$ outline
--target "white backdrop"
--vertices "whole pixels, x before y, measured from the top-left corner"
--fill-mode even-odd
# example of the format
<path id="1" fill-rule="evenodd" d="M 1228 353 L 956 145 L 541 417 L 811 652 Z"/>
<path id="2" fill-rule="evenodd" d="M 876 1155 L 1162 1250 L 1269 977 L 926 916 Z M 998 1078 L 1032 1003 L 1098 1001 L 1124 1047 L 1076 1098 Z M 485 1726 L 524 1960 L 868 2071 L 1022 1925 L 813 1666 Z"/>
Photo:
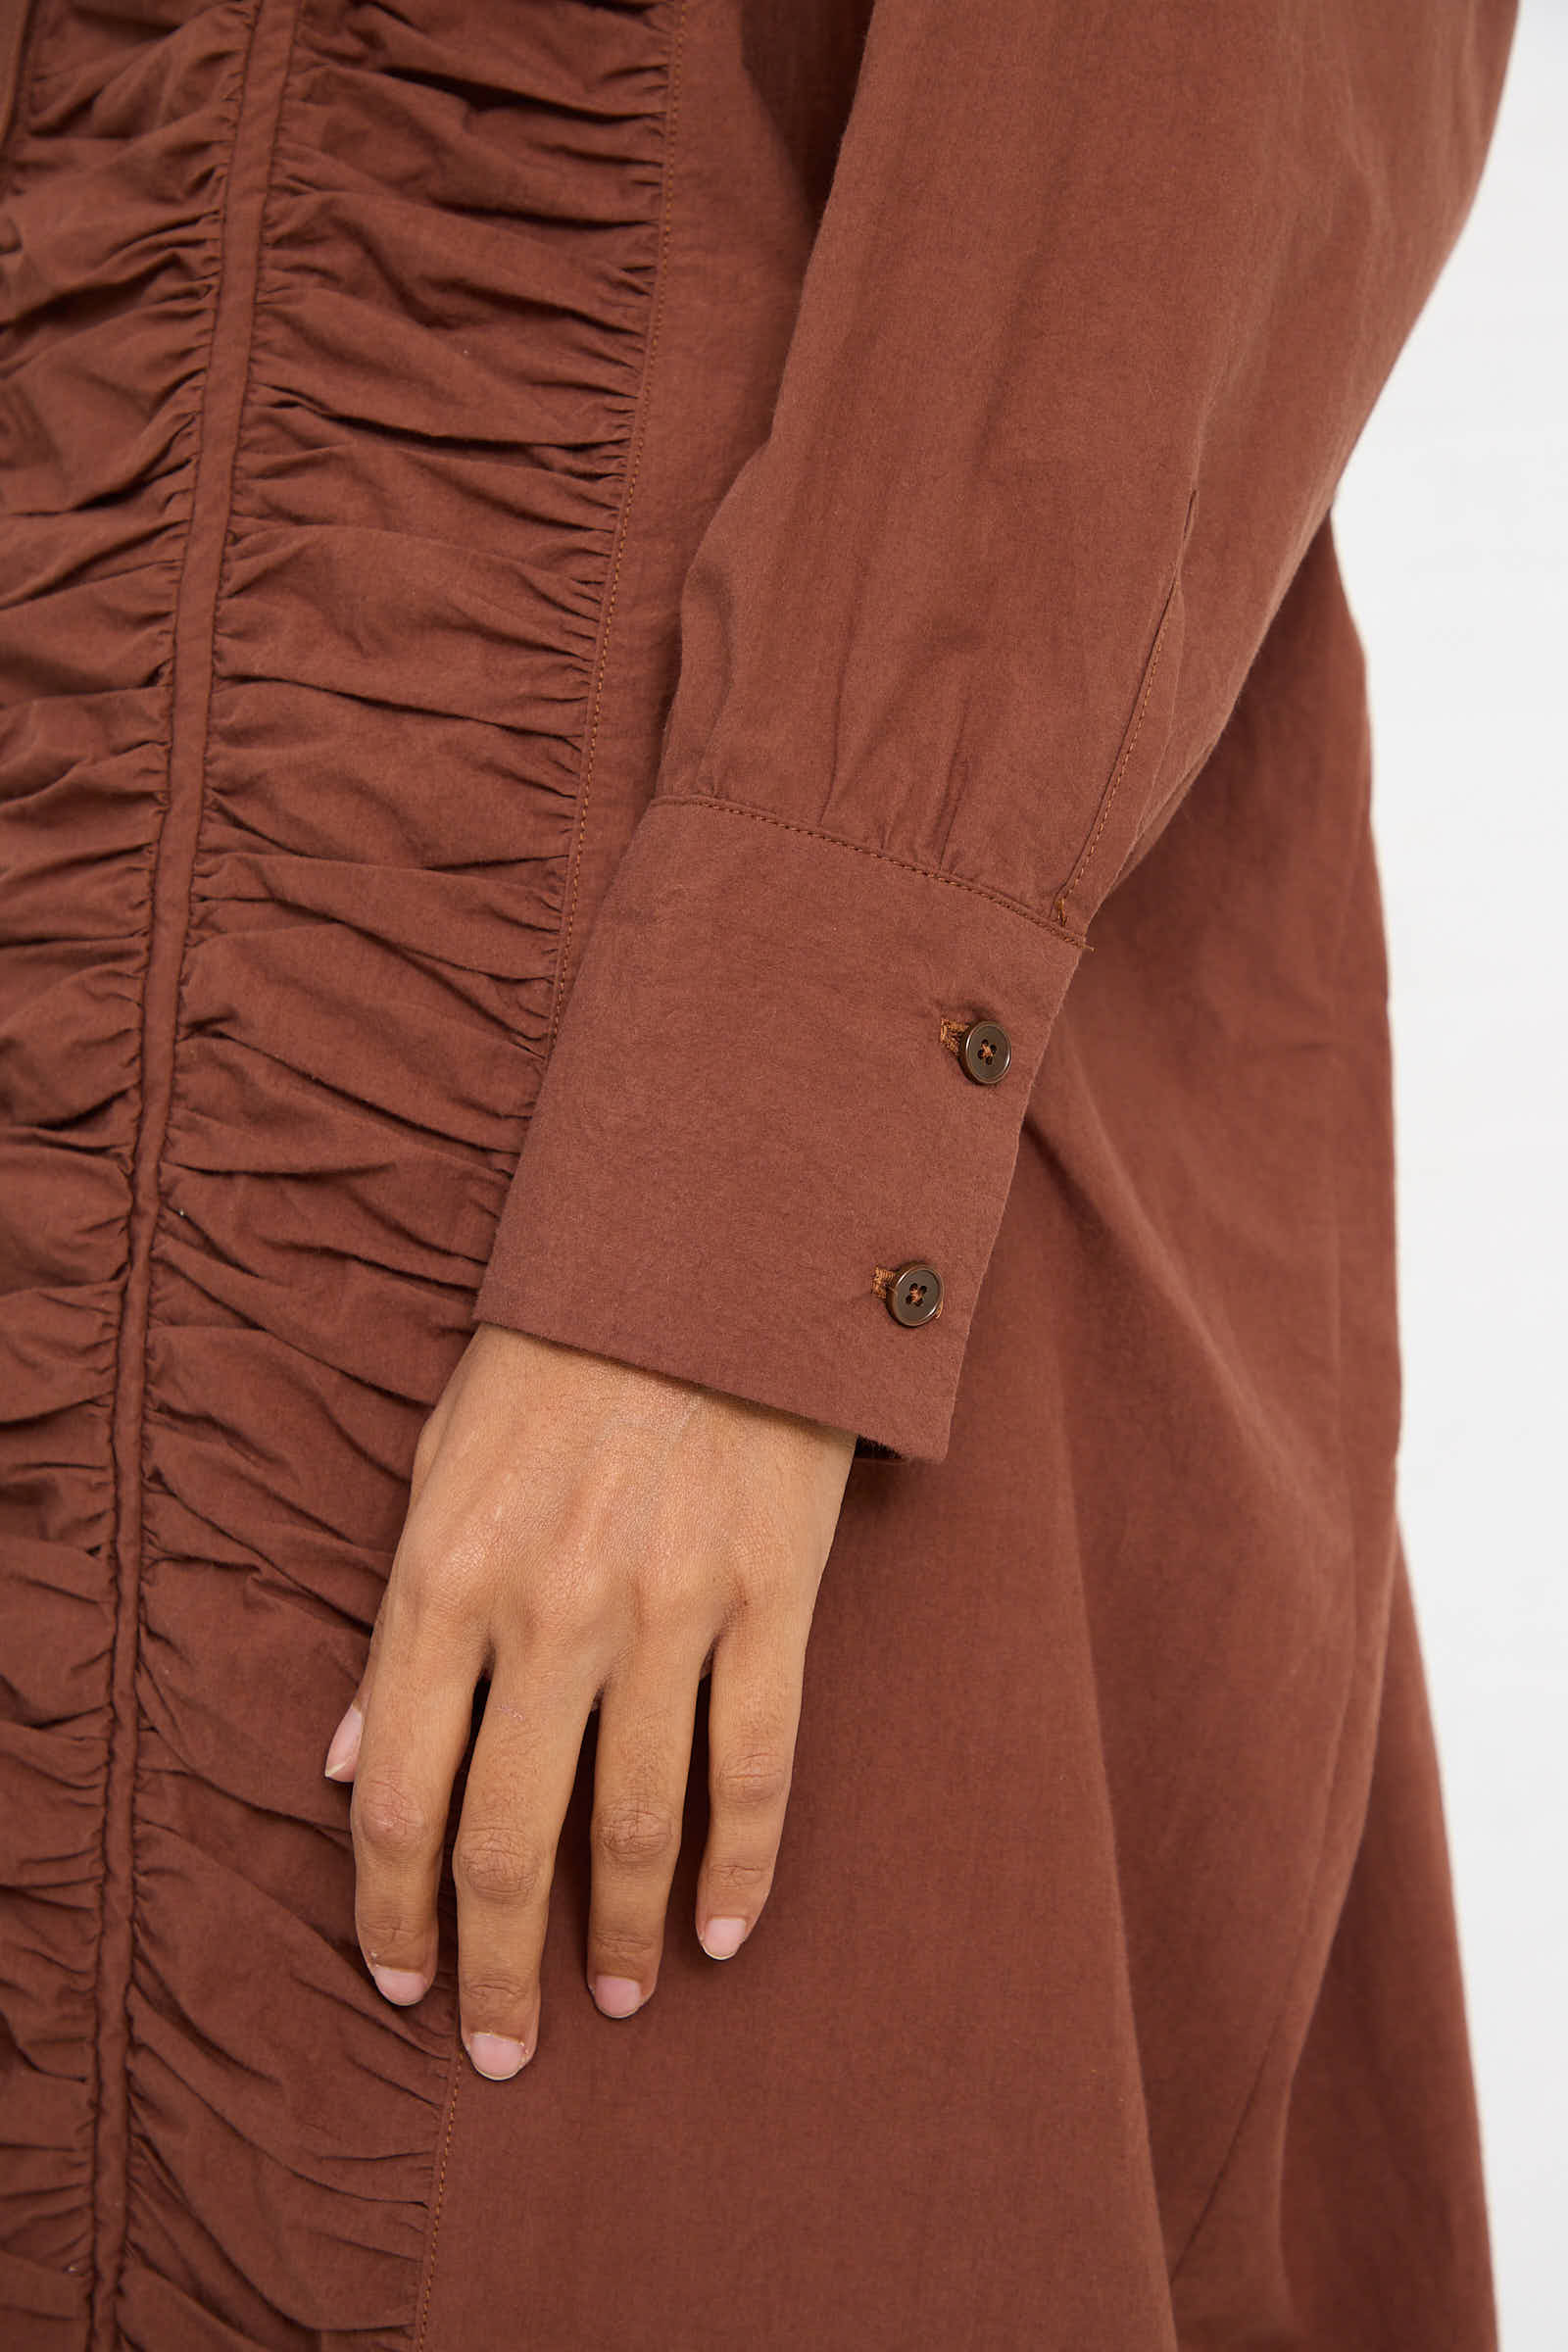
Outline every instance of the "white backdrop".
<path id="1" fill-rule="evenodd" d="M 1523 0 L 1496 133 L 1472 215 L 1351 460 L 1335 508 L 1342 569 L 1369 658 L 1375 820 L 1390 935 L 1397 1121 L 1404 1404 L 1399 1495 L 1443 1760 L 1488 2164 L 1504 2352 L 1568 2352 L 1568 0 Z"/>

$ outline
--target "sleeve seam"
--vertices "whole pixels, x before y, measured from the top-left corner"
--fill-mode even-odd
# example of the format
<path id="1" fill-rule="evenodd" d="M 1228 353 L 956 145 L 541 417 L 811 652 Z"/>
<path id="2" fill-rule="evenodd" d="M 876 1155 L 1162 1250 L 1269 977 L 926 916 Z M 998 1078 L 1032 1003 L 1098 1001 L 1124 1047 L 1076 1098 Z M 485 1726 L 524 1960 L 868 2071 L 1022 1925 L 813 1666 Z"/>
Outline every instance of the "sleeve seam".
<path id="1" fill-rule="evenodd" d="M 752 818 L 885 862 L 933 882 L 956 888 L 998 906 L 1079 951 L 1094 952 L 1086 938 L 1075 932 L 1054 912 L 1043 912 L 1001 891 L 958 876 L 783 816 L 760 807 L 707 792 L 656 792 L 645 814 L 661 808 L 699 806 Z"/>

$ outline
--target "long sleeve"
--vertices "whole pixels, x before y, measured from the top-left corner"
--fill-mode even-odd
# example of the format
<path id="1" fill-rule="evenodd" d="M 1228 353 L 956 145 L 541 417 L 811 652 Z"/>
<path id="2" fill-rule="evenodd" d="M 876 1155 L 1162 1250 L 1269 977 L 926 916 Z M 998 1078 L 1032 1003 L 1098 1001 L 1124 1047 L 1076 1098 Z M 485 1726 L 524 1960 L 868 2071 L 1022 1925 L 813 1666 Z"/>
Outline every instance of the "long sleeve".
<path id="1" fill-rule="evenodd" d="M 1514 0 L 1285 0 L 1265 9 L 1173 0 L 1134 10 L 1025 0 L 878 0 L 768 430 L 711 514 L 682 587 L 679 671 L 653 795 L 604 896 L 564 1016 L 472 1313 L 827 1422 L 906 1458 L 944 1459 L 967 1334 L 1013 1173 L 1025 1102 L 1102 903 L 1201 768 L 1337 485 L 1355 439 L 1469 210 L 1490 137 L 1512 28 Z"/>

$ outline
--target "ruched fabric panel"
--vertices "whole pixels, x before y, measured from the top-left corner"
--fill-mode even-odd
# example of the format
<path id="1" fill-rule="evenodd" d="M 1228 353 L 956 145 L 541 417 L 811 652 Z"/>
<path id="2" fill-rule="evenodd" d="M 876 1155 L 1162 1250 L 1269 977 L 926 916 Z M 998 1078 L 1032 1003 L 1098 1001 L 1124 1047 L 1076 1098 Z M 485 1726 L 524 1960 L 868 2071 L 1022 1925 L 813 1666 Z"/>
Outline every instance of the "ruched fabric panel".
<path id="1" fill-rule="evenodd" d="M 78 2345 L 92 2272 L 99 1992 L 117 1584 L 113 1420 L 141 1081 L 140 1035 L 156 848 L 167 782 L 170 642 L 186 531 L 230 134 L 243 64 L 243 18 L 230 8 L 156 23 L 150 10 L 100 10 L 90 23 L 40 6 L 8 147 L 0 270 L 0 728 L 3 997 L 0 1001 L 0 1267 L 3 1271 L 0 1494 L 7 1560 L 0 1764 L 0 1870 L 9 1913 L 0 2051 L 0 2230 L 8 2307 L 27 2313 L 28 2345 Z"/>
<path id="2" fill-rule="evenodd" d="M 411 2013 L 377 1994 L 357 1948 L 346 1791 L 319 1777 L 400 1535 L 415 1437 L 456 1358 L 543 1063 L 594 652 L 643 365 L 656 264 L 669 28 L 655 5 L 491 8 L 353 6 L 44 0 L 6 159 L 0 322 L 3 992 L 0 1009 L 5 1710 L 0 1726 L 0 1844 L 13 1912 L 0 2093 L 8 2157 L 0 2231 L 6 2308 L 36 2313 L 36 2344 L 79 2345 L 96 2261 L 126 2345 L 382 2346 L 412 2341 L 455 2018 L 450 1916 L 436 1989 Z M 351 2116 L 318 2097 L 325 2056 L 357 2083 Z"/>

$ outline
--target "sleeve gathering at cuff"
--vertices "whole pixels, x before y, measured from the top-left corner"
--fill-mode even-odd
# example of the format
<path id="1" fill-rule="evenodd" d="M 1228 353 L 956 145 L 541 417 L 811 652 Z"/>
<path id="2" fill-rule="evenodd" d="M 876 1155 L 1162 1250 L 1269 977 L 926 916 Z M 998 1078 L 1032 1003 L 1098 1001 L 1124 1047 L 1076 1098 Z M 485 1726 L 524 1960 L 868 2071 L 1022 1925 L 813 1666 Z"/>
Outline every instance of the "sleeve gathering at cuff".
<path id="1" fill-rule="evenodd" d="M 1012 1178 L 1026 1102 L 1082 943 L 1033 912 L 976 885 L 710 794 L 655 796 L 612 877 L 582 954 L 471 1316 L 713 1388 L 856 1434 L 861 1450 L 939 1462 L 945 1458 L 966 1339 Z M 917 1263 L 940 1276 L 940 1310 L 927 1321 L 901 1322 L 888 1304 L 894 1275 Z M 977 1020 L 1000 1024 L 1011 1051 L 996 1084 L 969 1077 L 956 1041 Z"/>

